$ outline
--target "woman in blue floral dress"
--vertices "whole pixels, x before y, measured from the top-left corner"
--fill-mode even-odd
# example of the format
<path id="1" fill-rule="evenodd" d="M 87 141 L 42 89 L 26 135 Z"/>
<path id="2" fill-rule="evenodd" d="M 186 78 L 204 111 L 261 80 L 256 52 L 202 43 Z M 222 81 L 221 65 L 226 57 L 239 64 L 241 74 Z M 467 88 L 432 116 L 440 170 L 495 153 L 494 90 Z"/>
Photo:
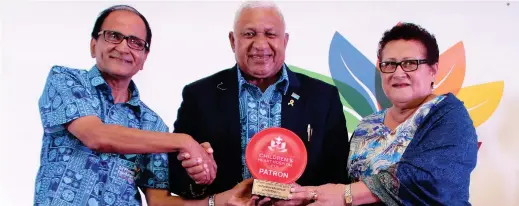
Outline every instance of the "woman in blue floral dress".
<path id="1" fill-rule="evenodd" d="M 419 26 L 405 22 L 385 32 L 379 44 L 378 58 L 379 62 L 378 68 L 381 73 L 382 87 L 392 106 L 363 118 L 354 132 L 351 141 L 351 148 L 348 161 L 348 169 L 352 184 L 329 184 L 313 187 L 295 187 L 291 197 L 312 199 L 311 205 L 361 205 L 365 204 L 382 205 L 469 205 L 469 191 L 470 175 L 477 163 L 477 135 L 471 119 L 463 103 L 451 93 L 436 96 L 432 93 L 435 77 L 438 70 L 439 50 L 434 36 Z"/>

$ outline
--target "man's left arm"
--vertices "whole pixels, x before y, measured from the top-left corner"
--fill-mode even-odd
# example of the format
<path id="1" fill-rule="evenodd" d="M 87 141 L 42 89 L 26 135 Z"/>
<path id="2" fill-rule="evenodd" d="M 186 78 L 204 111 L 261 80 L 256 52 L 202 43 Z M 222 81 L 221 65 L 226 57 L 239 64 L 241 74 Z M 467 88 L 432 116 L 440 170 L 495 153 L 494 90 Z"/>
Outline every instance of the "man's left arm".
<path id="1" fill-rule="evenodd" d="M 217 194 L 213 197 L 214 205 L 264 205 L 265 201 L 259 201 L 259 204 L 254 204 L 258 198 L 251 195 L 253 180 L 252 178 L 244 180 L 231 189 Z M 185 199 L 179 196 L 171 196 L 168 190 L 149 188 L 145 188 L 144 192 L 146 195 L 147 204 L 150 206 L 174 206 L 178 205 L 187 206 L 207 206 L 209 203 L 209 197 L 201 199 Z"/>
<path id="2" fill-rule="evenodd" d="M 350 144 L 346 125 L 346 121 L 343 110 L 343 106 L 340 99 L 339 93 L 336 87 L 333 87 L 333 91 L 331 93 L 331 99 L 325 125 L 324 146 L 323 145 L 324 159 L 321 170 L 322 172 L 323 178 L 325 177 L 326 182 L 321 182 L 321 184 L 332 183 L 341 183 L 345 184 L 350 182 L 347 171 L 347 160 L 350 149 Z"/>
<path id="3" fill-rule="evenodd" d="M 188 205 L 193 206 L 204 206 L 208 205 L 208 201 L 207 199 L 203 200 L 184 200 L 182 197 L 178 196 L 172 196 L 167 189 L 144 188 L 143 189 L 146 197 L 147 205 L 150 206 L 178 206 L 182 205 L 184 206 Z"/>
<path id="4" fill-rule="evenodd" d="M 146 155 L 145 161 L 143 161 L 144 168 L 137 180 L 137 184 L 141 189 L 145 195 L 147 205 L 152 206 L 174 206 L 178 205 L 189 206 L 207 206 L 208 202 L 208 198 L 203 199 L 199 200 L 187 200 L 179 196 L 172 196 L 168 189 L 169 182 L 168 161 L 168 155 L 164 153 L 157 154 L 152 154 Z"/>
<path id="5" fill-rule="evenodd" d="M 207 206 L 209 202 L 209 198 L 192 200 L 184 199 L 182 197 L 178 196 L 174 196 L 170 195 L 169 191 L 164 189 L 144 188 L 144 192 L 146 196 L 147 205 L 150 206 L 203 206 Z"/>

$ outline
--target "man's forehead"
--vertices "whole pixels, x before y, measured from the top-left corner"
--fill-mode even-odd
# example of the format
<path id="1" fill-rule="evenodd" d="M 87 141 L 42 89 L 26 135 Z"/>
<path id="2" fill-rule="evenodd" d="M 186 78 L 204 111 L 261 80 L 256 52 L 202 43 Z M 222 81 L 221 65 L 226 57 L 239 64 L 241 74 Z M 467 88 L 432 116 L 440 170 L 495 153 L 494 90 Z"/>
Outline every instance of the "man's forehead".
<path id="1" fill-rule="evenodd" d="M 275 25 L 267 22 L 268 23 L 250 23 L 243 25 L 242 25 L 237 29 L 244 30 L 253 30 L 264 31 L 268 31 L 281 30 L 283 26 L 279 25 Z"/>
<path id="2" fill-rule="evenodd" d="M 282 17 L 276 9 L 272 8 L 248 8 L 243 10 L 242 10 L 238 18 L 238 23 L 246 24 L 255 23 L 260 23 L 281 24 L 282 26 L 283 22 Z"/>
<path id="3" fill-rule="evenodd" d="M 119 11 L 114 11 L 107 16 L 101 27 L 103 30 L 107 29 L 116 30 L 126 35 L 133 35 L 144 39 L 146 36 L 146 27 L 144 21 L 136 14 L 130 11 L 122 10 L 117 10 Z"/>

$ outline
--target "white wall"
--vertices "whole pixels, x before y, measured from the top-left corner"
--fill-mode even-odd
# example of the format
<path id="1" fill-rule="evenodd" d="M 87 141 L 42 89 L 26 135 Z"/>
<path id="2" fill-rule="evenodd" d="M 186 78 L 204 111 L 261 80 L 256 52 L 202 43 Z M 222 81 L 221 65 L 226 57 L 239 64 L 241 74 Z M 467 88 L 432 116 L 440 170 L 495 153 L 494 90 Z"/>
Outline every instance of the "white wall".
<path id="1" fill-rule="evenodd" d="M 477 128 L 483 145 L 480 150 L 478 164 L 471 181 L 471 202 L 475 205 L 519 205 L 519 139 L 513 130 L 518 126 L 511 122 L 519 116 L 519 82 L 518 78 L 519 42 L 519 2 L 512 2 L 509 7 L 503 2 L 377 2 L 373 3 L 355 2 L 280 2 L 291 35 L 287 51 L 287 63 L 329 76 L 328 55 L 331 38 L 337 30 L 372 61 L 376 61 L 377 43 L 383 32 L 400 21 L 411 21 L 422 25 L 436 35 L 442 52 L 460 41 L 464 41 L 466 60 L 466 72 L 463 87 L 501 80 L 505 82 L 504 92 L 498 108 L 486 122 Z M 0 66 L 0 141 L 0 202 L 4 205 L 31 205 L 33 200 L 34 180 L 38 168 L 42 133 L 37 103 L 50 67 L 56 64 L 88 69 L 94 64 L 94 60 L 89 58 L 89 36 L 97 14 L 105 8 L 119 2 L 11 2 L 9 6 L 3 5 L 0 27 Z M 153 31 L 153 39 L 150 54 L 144 70 L 135 77 L 144 101 L 164 118 L 167 124 L 172 127 L 180 101 L 181 89 L 185 84 L 233 65 L 234 59 L 227 37 L 239 2 L 137 2 L 131 3 L 147 17 Z"/>

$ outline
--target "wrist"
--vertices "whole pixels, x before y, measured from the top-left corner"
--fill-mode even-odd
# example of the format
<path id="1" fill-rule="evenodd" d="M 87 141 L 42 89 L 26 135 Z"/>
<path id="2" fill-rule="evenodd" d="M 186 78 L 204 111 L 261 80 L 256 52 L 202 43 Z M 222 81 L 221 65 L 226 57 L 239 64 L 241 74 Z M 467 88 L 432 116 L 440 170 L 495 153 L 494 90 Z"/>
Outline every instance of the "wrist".
<path id="1" fill-rule="evenodd" d="M 220 193 L 216 194 L 213 196 L 213 197 L 215 205 L 224 205 L 224 203 L 222 201 L 222 194 Z"/>
<path id="2" fill-rule="evenodd" d="M 223 193 L 219 193 L 215 194 L 213 200 L 214 198 L 214 202 L 215 204 L 213 205 L 219 205 L 217 206 L 223 205 L 227 205 L 227 200 L 225 192 L 221 192 Z"/>
<path id="3" fill-rule="evenodd" d="M 182 200 L 182 204 L 180 205 L 187 206 L 207 206 L 207 203 L 209 199 L 207 196 L 206 198 L 202 199 L 198 199 L 194 200 L 190 199 L 188 200 L 180 198 L 178 198 Z M 173 205 L 177 205 L 179 204 L 175 204 Z"/>
<path id="4" fill-rule="evenodd" d="M 182 133 L 173 133 L 176 135 L 171 139 L 174 139 L 175 143 L 175 146 L 172 150 L 176 152 L 178 152 L 184 150 L 185 150 L 191 146 L 191 141 L 193 141 L 192 137 L 186 134 Z"/>

